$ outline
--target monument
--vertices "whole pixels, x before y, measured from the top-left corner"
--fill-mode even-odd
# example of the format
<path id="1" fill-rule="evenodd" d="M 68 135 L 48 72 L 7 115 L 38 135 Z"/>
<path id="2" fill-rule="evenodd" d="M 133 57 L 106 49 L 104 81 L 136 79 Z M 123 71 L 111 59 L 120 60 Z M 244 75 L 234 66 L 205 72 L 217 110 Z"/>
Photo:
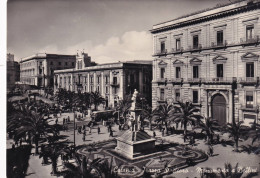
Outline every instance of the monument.
<path id="1" fill-rule="evenodd" d="M 155 143 L 156 139 L 152 138 L 142 129 L 141 128 L 140 113 L 142 109 L 137 107 L 136 103 L 136 99 L 138 95 L 138 92 L 135 88 L 135 90 L 132 97 L 132 102 L 130 110 L 130 119 L 131 125 L 130 129 L 120 136 L 120 137 L 116 138 L 117 140 L 117 146 L 115 149 L 117 152 L 128 158 L 133 159 L 137 158 L 146 154 L 153 151 L 155 146 Z"/>

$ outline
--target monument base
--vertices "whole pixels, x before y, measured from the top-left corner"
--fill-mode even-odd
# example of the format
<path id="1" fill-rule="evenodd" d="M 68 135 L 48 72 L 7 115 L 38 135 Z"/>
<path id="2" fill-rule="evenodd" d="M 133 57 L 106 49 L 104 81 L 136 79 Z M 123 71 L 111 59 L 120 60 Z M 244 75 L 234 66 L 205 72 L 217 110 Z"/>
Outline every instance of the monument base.
<path id="1" fill-rule="evenodd" d="M 131 131 L 129 130 L 125 132 L 121 137 L 117 138 L 117 147 L 114 149 L 119 153 L 120 153 L 130 159 L 139 158 L 137 157 L 143 156 L 143 155 L 153 151 L 155 146 L 155 143 L 156 139 L 150 137 L 146 132 L 142 131 Z"/>

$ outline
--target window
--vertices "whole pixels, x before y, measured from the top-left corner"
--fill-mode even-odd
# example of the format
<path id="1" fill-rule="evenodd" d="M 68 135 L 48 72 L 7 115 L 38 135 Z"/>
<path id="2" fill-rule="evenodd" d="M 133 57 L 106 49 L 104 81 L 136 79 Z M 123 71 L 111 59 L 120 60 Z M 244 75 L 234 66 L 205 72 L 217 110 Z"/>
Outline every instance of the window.
<path id="1" fill-rule="evenodd" d="M 219 78 L 223 78 L 223 64 L 217 64 L 217 77 Z"/>
<path id="2" fill-rule="evenodd" d="M 181 67 L 176 67 L 176 78 L 181 78 Z"/>
<path id="3" fill-rule="evenodd" d="M 71 77 L 69 75 L 68 80 L 69 85 L 71 82 Z"/>
<path id="4" fill-rule="evenodd" d="M 101 87 L 97 86 L 97 91 L 100 92 L 100 88 Z"/>
<path id="5" fill-rule="evenodd" d="M 199 78 L 199 66 L 193 66 L 193 78 Z"/>
<path id="6" fill-rule="evenodd" d="M 62 87 L 62 77 L 60 77 L 60 87 Z"/>
<path id="7" fill-rule="evenodd" d="M 50 65 L 53 65 L 53 62 L 51 60 Z"/>
<path id="8" fill-rule="evenodd" d="M 246 63 L 246 77 L 254 77 L 254 63 L 253 62 L 250 62 Z"/>
<path id="9" fill-rule="evenodd" d="M 58 62 L 59 65 L 61 65 L 61 62 Z"/>
<path id="10" fill-rule="evenodd" d="M 176 101 L 179 101 L 180 99 L 180 89 L 176 89 L 175 92 L 175 97 Z"/>
<path id="11" fill-rule="evenodd" d="M 84 82 L 87 83 L 87 77 L 85 75 L 84 80 Z"/>
<path id="12" fill-rule="evenodd" d="M 223 30 L 219 31 L 217 31 L 217 45 L 223 45 Z"/>
<path id="13" fill-rule="evenodd" d="M 91 84 L 90 88 L 90 92 L 93 92 L 93 86 Z"/>
<path id="14" fill-rule="evenodd" d="M 252 25 L 248 26 L 246 28 L 246 40 L 248 40 L 253 38 L 253 34 L 254 26 Z"/>
<path id="15" fill-rule="evenodd" d="M 100 81 L 100 76 L 98 76 L 97 78 L 97 82 L 99 85 Z"/>
<path id="16" fill-rule="evenodd" d="M 246 91 L 246 108 L 253 108 L 253 91 Z"/>
<path id="17" fill-rule="evenodd" d="M 93 83 L 93 76 L 90 76 L 90 83 Z"/>
<path id="18" fill-rule="evenodd" d="M 74 67 L 74 62 L 72 62 L 72 66 Z"/>
<path id="19" fill-rule="evenodd" d="M 196 49 L 197 49 L 199 44 L 199 40 L 198 35 L 194 35 L 193 38 L 193 48 Z"/>
<path id="20" fill-rule="evenodd" d="M 65 63 L 66 67 L 68 64 L 66 61 Z"/>
<path id="21" fill-rule="evenodd" d="M 105 76 L 105 84 L 108 84 L 109 82 L 108 76 Z"/>
<path id="22" fill-rule="evenodd" d="M 160 71 L 161 69 L 160 73 L 161 71 L 160 76 L 162 78 L 166 77 L 165 76 L 165 68 L 161 68 Z"/>
<path id="23" fill-rule="evenodd" d="M 116 85 L 117 83 L 117 77 L 113 77 L 113 84 Z"/>
<path id="24" fill-rule="evenodd" d="M 164 89 L 162 87 L 160 90 L 160 100 L 163 101 L 164 101 Z"/>
<path id="25" fill-rule="evenodd" d="M 107 94 L 108 92 L 108 87 L 106 85 L 105 90 Z"/>
<path id="26" fill-rule="evenodd" d="M 64 77 L 64 83 L 66 86 L 66 77 Z"/>
<path id="27" fill-rule="evenodd" d="M 176 51 L 180 50 L 181 48 L 181 41 L 179 37 L 177 40 L 176 38 Z"/>
<path id="28" fill-rule="evenodd" d="M 165 47 L 165 41 L 161 41 L 161 53 L 162 53 L 166 52 Z"/>
<path id="29" fill-rule="evenodd" d="M 198 103 L 198 91 L 197 90 L 193 90 L 193 103 Z"/>

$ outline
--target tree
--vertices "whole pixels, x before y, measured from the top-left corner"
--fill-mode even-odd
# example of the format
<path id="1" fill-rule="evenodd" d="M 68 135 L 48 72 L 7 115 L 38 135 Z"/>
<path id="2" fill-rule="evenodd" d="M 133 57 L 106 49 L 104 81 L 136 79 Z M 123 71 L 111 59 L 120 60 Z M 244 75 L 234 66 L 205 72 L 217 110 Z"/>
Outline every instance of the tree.
<path id="1" fill-rule="evenodd" d="M 184 127 L 184 137 L 186 137 L 187 133 L 187 125 L 189 124 L 194 126 L 196 122 L 199 122 L 202 117 L 200 114 L 197 114 L 201 111 L 199 109 L 195 107 L 192 103 L 187 101 L 188 102 L 183 103 L 183 102 L 178 101 L 178 106 L 174 106 L 175 110 L 174 122 L 179 123 L 181 123 L 181 127 Z"/>
<path id="2" fill-rule="evenodd" d="M 7 128 L 8 131 L 13 131 L 14 133 L 15 139 L 19 140 L 20 139 L 26 136 L 27 136 L 34 141 L 36 148 L 36 149 L 35 153 L 38 154 L 38 143 L 41 135 L 46 136 L 48 132 L 49 133 L 53 132 L 50 128 L 49 123 L 48 125 L 49 119 L 50 118 L 44 118 L 43 114 L 32 111 L 28 107 L 21 105 L 20 105 L 19 109 L 14 112 L 8 119 Z"/>
<path id="3" fill-rule="evenodd" d="M 82 105 L 85 106 L 85 109 L 90 108 L 91 104 L 91 94 L 87 92 L 84 92 L 81 96 L 80 98 L 82 102 Z"/>
<path id="4" fill-rule="evenodd" d="M 119 117 L 121 116 L 122 119 L 123 117 L 124 123 L 123 121 L 123 125 L 125 125 L 127 120 L 127 115 L 129 114 L 129 110 L 131 106 L 131 100 L 128 99 L 130 98 L 125 97 L 127 98 L 122 99 L 124 100 L 119 100 L 119 102 L 116 107 L 114 114 L 115 116 L 117 113 L 117 117 L 119 113 Z M 120 119 L 120 117 L 118 123 L 121 124 Z"/>
<path id="5" fill-rule="evenodd" d="M 243 126 L 243 121 L 239 121 L 239 122 L 228 123 L 226 126 L 226 131 L 230 134 L 229 137 L 233 137 L 233 138 L 235 142 L 235 151 L 238 151 L 238 145 L 239 137 L 240 139 L 243 135 L 245 136 L 248 131 L 247 127 Z"/>
<path id="6" fill-rule="evenodd" d="M 251 127 L 250 132 L 249 130 L 248 134 L 253 137 L 252 140 L 252 145 L 257 139 L 259 142 L 260 138 L 260 124 L 256 123 L 256 120 L 255 120 Z"/>
<path id="7" fill-rule="evenodd" d="M 171 104 L 164 104 L 160 105 L 155 109 L 153 113 L 153 117 L 157 123 L 158 124 L 164 125 L 166 130 L 166 133 L 168 133 L 168 125 L 172 120 L 174 117 L 174 106 Z"/>
<path id="8" fill-rule="evenodd" d="M 101 174 L 97 171 L 98 164 L 103 160 L 100 158 L 95 159 L 92 161 L 90 161 L 88 157 L 87 159 L 86 156 L 83 156 L 82 160 L 76 153 L 75 157 L 76 163 L 76 165 L 75 165 L 71 163 L 65 163 L 66 170 L 65 173 L 64 178 L 90 178 L 95 176 L 94 172 L 96 172 L 96 176 Z"/>
<path id="9" fill-rule="evenodd" d="M 104 102 L 105 100 L 98 91 L 94 91 L 96 92 L 91 92 L 91 100 L 95 107 L 95 111 L 96 111 L 98 106 Z"/>
<path id="10" fill-rule="evenodd" d="M 199 123 L 199 127 L 203 129 L 201 131 L 202 133 L 205 132 L 207 136 L 208 144 L 211 144 L 213 141 L 213 137 L 215 133 L 214 131 L 219 130 L 219 129 L 218 125 L 219 126 L 217 122 L 217 120 L 210 118 L 205 118 L 205 122 L 200 121 Z"/>
<path id="11" fill-rule="evenodd" d="M 150 106 L 146 106 L 143 110 L 142 108 L 141 115 L 142 122 L 147 121 L 149 122 L 149 129 L 152 130 L 152 121 L 154 113 L 153 112 L 151 107 Z"/>

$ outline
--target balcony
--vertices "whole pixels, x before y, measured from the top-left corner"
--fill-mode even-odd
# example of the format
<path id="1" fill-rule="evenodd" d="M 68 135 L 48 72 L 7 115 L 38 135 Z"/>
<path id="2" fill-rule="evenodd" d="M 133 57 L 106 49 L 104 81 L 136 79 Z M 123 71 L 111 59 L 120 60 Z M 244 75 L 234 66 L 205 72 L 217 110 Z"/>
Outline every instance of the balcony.
<path id="1" fill-rule="evenodd" d="M 259 107 L 260 106 L 251 104 L 247 104 L 245 105 L 241 105 L 240 109 L 244 111 L 251 112 L 258 112 L 259 111 Z"/>
<path id="2" fill-rule="evenodd" d="M 204 82 L 210 84 L 231 84 L 237 81 L 237 78 L 235 77 L 215 77 L 217 78 L 213 78 L 205 79 Z"/>
<path id="3" fill-rule="evenodd" d="M 187 81 L 188 83 L 193 84 L 201 84 L 202 80 L 201 78 L 188 78 Z"/>
<path id="4" fill-rule="evenodd" d="M 168 79 L 166 78 L 158 78 L 155 82 L 159 84 L 162 84 L 167 85 Z"/>
<path id="5" fill-rule="evenodd" d="M 153 56 L 160 56 L 167 55 L 167 49 L 163 49 L 165 50 L 160 50 L 156 52 Z"/>
<path id="6" fill-rule="evenodd" d="M 226 39 L 225 41 L 221 43 L 222 42 L 212 42 L 211 44 L 211 48 L 215 49 L 213 50 L 219 49 L 226 48 L 227 44 L 227 43 Z"/>
<path id="7" fill-rule="evenodd" d="M 170 82 L 173 84 L 183 84 L 183 78 L 174 78 L 170 79 Z"/>
<path id="8" fill-rule="evenodd" d="M 175 54 L 182 53 L 183 53 L 184 49 L 183 47 L 179 47 L 181 48 L 176 49 L 178 48 L 172 48 L 170 52 L 171 53 Z"/>
<path id="9" fill-rule="evenodd" d="M 115 82 L 113 82 L 109 85 L 112 87 L 119 87 L 120 86 L 119 83 Z"/>
<path id="10" fill-rule="evenodd" d="M 259 77 L 242 77 L 244 78 L 239 78 L 238 82 L 243 85 L 255 85 L 255 86 L 259 85 Z"/>
<path id="11" fill-rule="evenodd" d="M 257 35 L 251 38 L 249 38 L 243 37 L 245 38 L 240 38 L 240 44 L 244 45 L 242 46 L 251 45 L 257 45 L 260 41 L 259 36 Z"/>
<path id="12" fill-rule="evenodd" d="M 197 45 L 189 46 L 189 48 L 188 48 L 190 52 L 195 52 L 203 50 L 202 49 L 202 45 L 200 44 Z"/>

